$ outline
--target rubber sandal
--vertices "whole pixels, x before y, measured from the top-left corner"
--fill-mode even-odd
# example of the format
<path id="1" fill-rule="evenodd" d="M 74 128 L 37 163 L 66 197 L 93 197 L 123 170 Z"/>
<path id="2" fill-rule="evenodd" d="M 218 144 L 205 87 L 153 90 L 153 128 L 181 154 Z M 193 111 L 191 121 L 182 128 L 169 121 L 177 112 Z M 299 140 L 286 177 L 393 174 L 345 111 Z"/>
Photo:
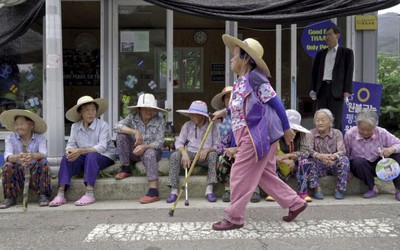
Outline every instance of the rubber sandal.
<path id="1" fill-rule="evenodd" d="M 177 194 L 170 194 L 167 199 L 166 201 L 167 203 L 171 203 L 175 202 L 177 198 Z"/>
<path id="2" fill-rule="evenodd" d="M 16 200 L 11 198 L 6 198 L 5 200 L 0 203 L 0 209 L 6 209 L 12 206 L 16 205 Z"/>
<path id="3" fill-rule="evenodd" d="M 49 203 L 49 207 L 57 207 L 67 203 L 67 200 L 65 198 L 58 195 Z"/>
<path id="4" fill-rule="evenodd" d="M 82 206 L 91 205 L 89 204 L 95 203 L 95 198 L 91 196 L 85 195 L 83 195 L 80 199 L 75 202 L 75 205 L 78 206 Z"/>
<path id="5" fill-rule="evenodd" d="M 266 198 L 266 201 L 273 202 L 276 200 L 271 196 L 269 194 Z"/>
<path id="6" fill-rule="evenodd" d="M 216 198 L 215 194 L 211 193 L 208 194 L 204 197 L 210 202 L 216 202 L 217 200 L 217 196 Z"/>

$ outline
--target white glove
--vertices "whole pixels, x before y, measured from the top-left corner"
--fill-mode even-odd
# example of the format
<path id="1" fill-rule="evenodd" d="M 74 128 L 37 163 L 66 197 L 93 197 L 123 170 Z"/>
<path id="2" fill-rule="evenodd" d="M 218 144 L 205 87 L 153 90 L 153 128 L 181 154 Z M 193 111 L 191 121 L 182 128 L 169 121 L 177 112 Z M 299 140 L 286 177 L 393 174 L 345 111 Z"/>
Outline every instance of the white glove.
<path id="1" fill-rule="evenodd" d="M 309 94 L 310 97 L 313 101 L 317 99 L 316 92 L 313 90 L 311 90 Z"/>

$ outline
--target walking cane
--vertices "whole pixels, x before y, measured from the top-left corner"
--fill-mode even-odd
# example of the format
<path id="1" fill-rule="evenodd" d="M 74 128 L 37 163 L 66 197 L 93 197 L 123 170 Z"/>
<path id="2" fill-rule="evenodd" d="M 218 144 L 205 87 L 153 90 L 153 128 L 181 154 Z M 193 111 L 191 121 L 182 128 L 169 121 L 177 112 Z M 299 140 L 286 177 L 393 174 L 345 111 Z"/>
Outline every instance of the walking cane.
<path id="1" fill-rule="evenodd" d="M 30 176 L 31 178 L 29 163 L 27 165 L 23 165 L 25 179 L 24 183 L 23 194 L 23 211 L 26 212 L 28 208 L 28 198 L 29 190 Z M 22 150 L 22 152 L 27 152 L 26 146 L 23 145 Z"/>
<path id="2" fill-rule="evenodd" d="M 188 195 L 188 183 L 186 183 L 185 188 L 185 206 L 189 206 Z M 187 178 L 188 171 L 186 167 L 185 170 L 185 178 Z M 187 144 L 189 143 L 188 139 L 185 143 L 185 150 L 187 150 Z"/>
<path id="3" fill-rule="evenodd" d="M 26 212 L 28 208 L 28 200 L 29 188 L 30 178 L 31 176 L 30 171 L 29 164 L 25 166 L 23 166 L 24 170 L 25 182 L 24 181 L 23 198 L 23 211 Z"/>
<path id="4" fill-rule="evenodd" d="M 185 206 L 189 206 L 188 195 L 188 184 L 186 181 L 185 188 Z M 186 167 L 185 170 L 185 178 L 187 178 L 188 172 Z"/>
<path id="5" fill-rule="evenodd" d="M 206 140 L 213 125 L 213 121 L 211 118 L 207 129 L 205 134 L 203 138 L 199 148 L 191 165 L 187 176 L 184 180 L 183 185 L 182 185 L 177 198 L 174 203 L 170 211 L 169 210 L 169 215 L 172 217 L 174 214 L 175 209 L 177 204 L 188 181 L 190 177 L 196 163 L 199 157 L 201 151 Z"/>

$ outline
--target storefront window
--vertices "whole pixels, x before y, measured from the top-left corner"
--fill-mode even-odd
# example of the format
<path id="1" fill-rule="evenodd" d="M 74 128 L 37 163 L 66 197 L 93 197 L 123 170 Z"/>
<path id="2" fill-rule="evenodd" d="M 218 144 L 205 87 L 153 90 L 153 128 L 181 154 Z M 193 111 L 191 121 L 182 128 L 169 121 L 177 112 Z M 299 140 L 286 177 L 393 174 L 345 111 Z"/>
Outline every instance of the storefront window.
<path id="1" fill-rule="evenodd" d="M 173 84 L 175 92 L 195 92 L 202 91 L 203 87 L 202 83 L 203 81 L 203 48 L 174 48 L 173 74 L 174 76 Z M 167 65 L 166 58 L 166 53 L 165 48 L 161 49 L 158 49 L 156 54 L 157 66 L 157 73 L 160 84 L 159 89 L 164 92 L 166 88 Z"/>
<path id="2" fill-rule="evenodd" d="M 0 113 L 6 110 L 17 108 L 20 109 L 27 109 L 38 114 L 38 115 L 43 116 L 42 100 L 43 96 L 43 37 L 40 30 L 29 29 L 25 34 L 0 48 Z M 6 129 L 1 126 L 1 131 Z"/>
<path id="3" fill-rule="evenodd" d="M 63 59 L 64 87 L 64 102 L 65 112 L 76 104 L 77 100 L 82 96 L 87 95 L 96 98 L 100 98 L 100 18 L 100 1 L 63 1 L 62 4 Z M 65 135 L 69 137 L 72 122 L 65 118 Z"/>

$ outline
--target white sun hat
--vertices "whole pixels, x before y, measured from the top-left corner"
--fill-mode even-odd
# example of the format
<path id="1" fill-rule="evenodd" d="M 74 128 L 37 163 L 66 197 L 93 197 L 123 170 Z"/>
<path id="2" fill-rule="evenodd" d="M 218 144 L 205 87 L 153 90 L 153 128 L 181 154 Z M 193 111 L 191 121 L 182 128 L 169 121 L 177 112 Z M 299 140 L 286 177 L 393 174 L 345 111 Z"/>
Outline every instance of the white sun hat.
<path id="1" fill-rule="evenodd" d="M 301 116 L 299 112 L 295 110 L 291 109 L 286 110 L 286 112 L 290 125 L 290 127 L 294 130 L 305 133 L 310 133 L 310 131 L 302 126 L 301 125 Z"/>
<path id="2" fill-rule="evenodd" d="M 157 102 L 154 96 L 154 95 L 148 93 L 144 93 L 139 96 L 138 101 L 136 106 L 129 106 L 128 109 L 132 111 L 138 108 L 151 108 L 155 109 L 159 111 L 167 112 L 167 110 L 160 108 L 157 106 Z"/>

